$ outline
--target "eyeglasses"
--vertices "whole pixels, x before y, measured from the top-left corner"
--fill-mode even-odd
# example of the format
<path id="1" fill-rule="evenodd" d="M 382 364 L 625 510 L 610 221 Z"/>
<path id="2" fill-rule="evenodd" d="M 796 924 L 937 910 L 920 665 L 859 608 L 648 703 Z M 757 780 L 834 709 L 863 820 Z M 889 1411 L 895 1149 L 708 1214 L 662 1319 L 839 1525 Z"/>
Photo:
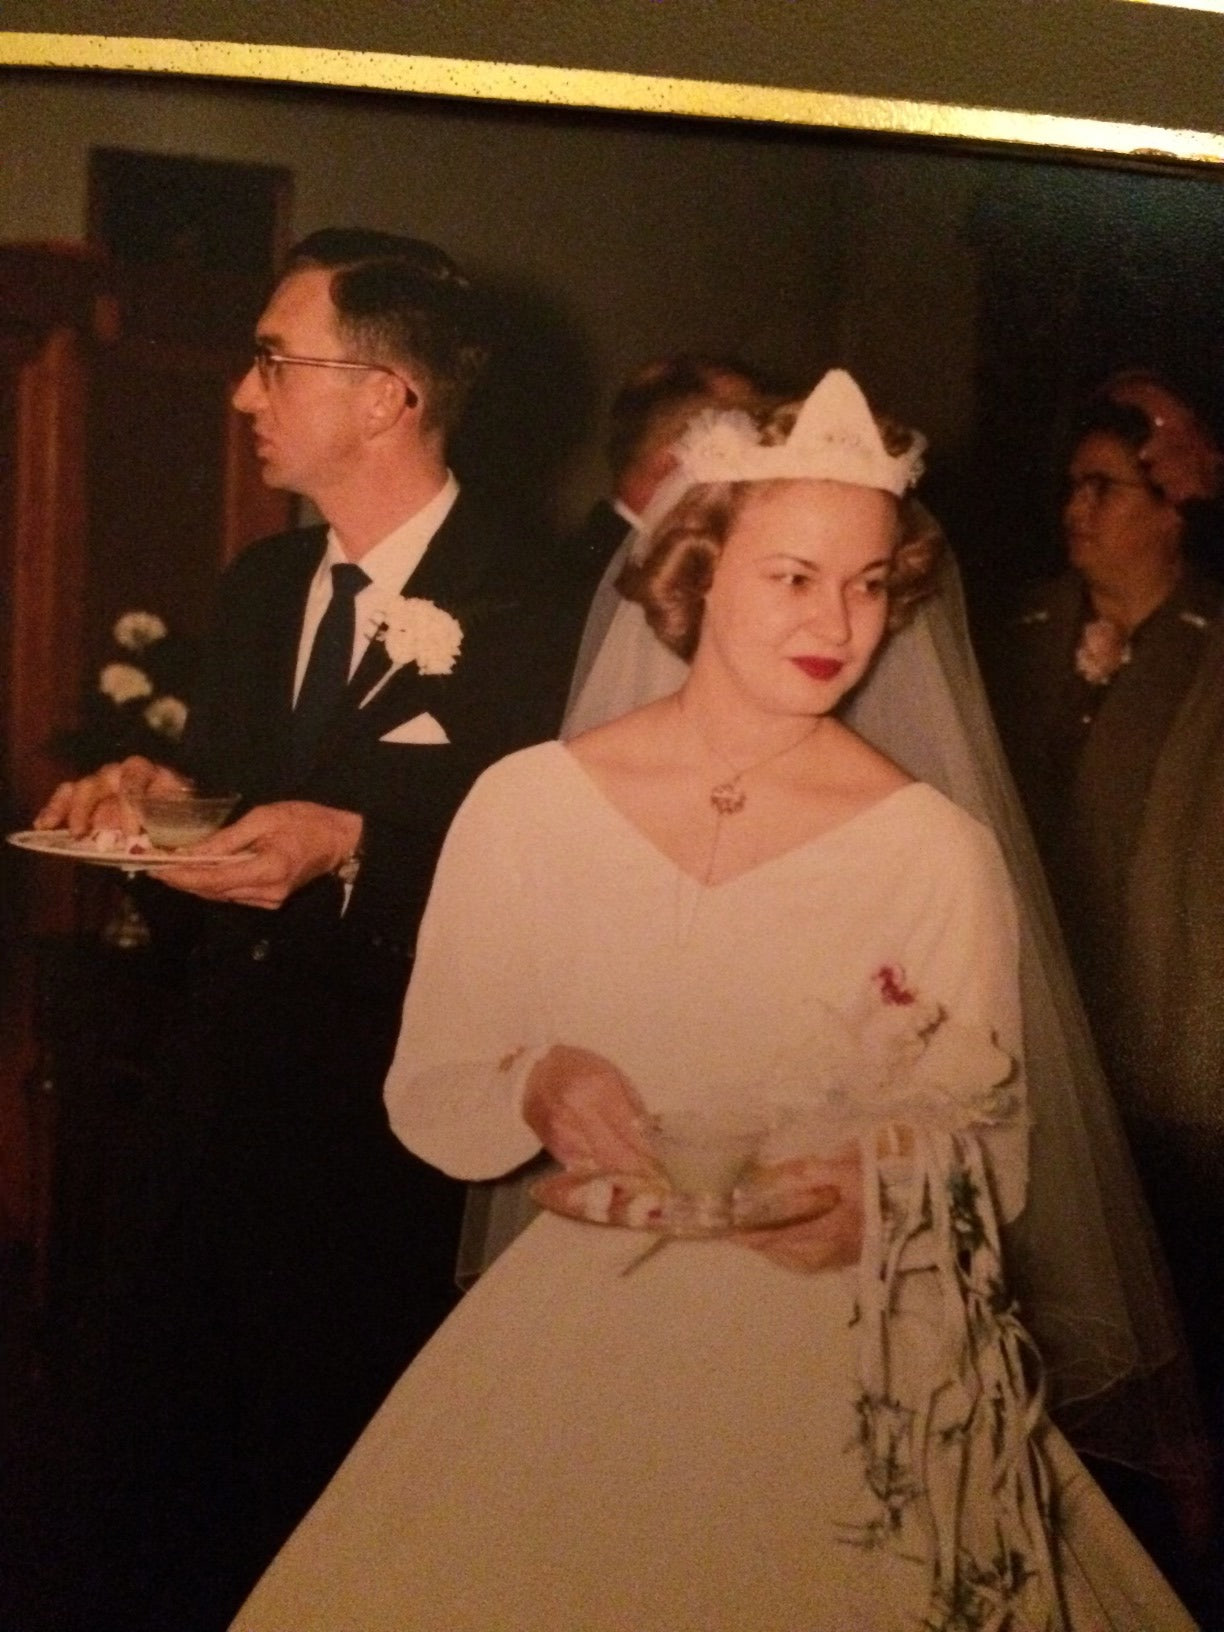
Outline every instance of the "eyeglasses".
<path id="1" fill-rule="evenodd" d="M 1063 487 L 1063 502 L 1068 503 L 1082 492 L 1095 503 L 1101 503 L 1115 489 L 1140 489 L 1152 493 L 1152 484 L 1144 480 L 1119 478 L 1102 472 L 1091 472 L 1075 477 L 1069 477 Z"/>
<path id="2" fill-rule="evenodd" d="M 278 370 L 285 366 L 303 366 L 347 371 L 380 372 L 398 380 L 405 389 L 407 406 L 414 407 L 419 403 L 419 395 L 397 371 L 385 365 L 364 361 L 310 357 L 280 353 L 261 341 L 254 346 L 254 363 L 262 386 L 267 391 L 278 378 Z"/>

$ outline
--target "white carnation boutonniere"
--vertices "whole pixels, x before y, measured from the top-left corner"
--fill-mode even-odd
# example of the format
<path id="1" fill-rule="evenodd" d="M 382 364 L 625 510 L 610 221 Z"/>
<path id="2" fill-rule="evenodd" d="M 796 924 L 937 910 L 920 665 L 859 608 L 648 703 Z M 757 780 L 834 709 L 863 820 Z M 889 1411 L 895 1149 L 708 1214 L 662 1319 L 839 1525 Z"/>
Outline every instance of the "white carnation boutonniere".
<path id="1" fill-rule="evenodd" d="M 1084 625 L 1075 654 L 1074 663 L 1076 672 L 1091 685 L 1103 686 L 1109 683 L 1121 667 L 1131 661 L 1131 647 L 1124 633 L 1109 619 L 1101 617 L 1089 621 Z"/>
<path id="2" fill-rule="evenodd" d="M 440 676 L 452 674 L 462 647 L 464 633 L 461 624 L 453 615 L 428 599 L 399 596 L 393 604 L 378 614 L 372 638 L 384 646 L 392 666 L 362 702 L 367 703 L 392 677 L 399 669 L 414 663 L 421 675 Z"/>

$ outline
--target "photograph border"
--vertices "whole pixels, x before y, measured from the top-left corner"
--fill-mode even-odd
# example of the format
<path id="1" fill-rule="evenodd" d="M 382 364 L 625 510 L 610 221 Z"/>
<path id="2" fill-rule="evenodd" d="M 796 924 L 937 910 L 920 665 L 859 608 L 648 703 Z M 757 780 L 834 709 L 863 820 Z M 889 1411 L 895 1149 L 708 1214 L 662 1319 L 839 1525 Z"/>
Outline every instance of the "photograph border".
<path id="1" fill-rule="evenodd" d="M 146 74 L 454 98 L 501 103 L 831 129 L 851 133 L 932 139 L 1127 161 L 1215 166 L 1224 163 L 1224 133 L 1049 113 L 760 84 L 490 60 L 267 43 L 94 34 L 0 31 L 0 67 Z"/>

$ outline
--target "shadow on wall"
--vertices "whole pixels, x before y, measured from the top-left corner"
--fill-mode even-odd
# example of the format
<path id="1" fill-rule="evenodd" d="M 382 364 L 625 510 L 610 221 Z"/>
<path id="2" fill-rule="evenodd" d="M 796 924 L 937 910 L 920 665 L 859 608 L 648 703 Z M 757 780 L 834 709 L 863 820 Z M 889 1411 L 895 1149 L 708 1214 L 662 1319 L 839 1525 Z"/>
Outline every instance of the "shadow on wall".
<path id="1" fill-rule="evenodd" d="M 555 508 L 565 468 L 579 448 L 593 436 L 597 386 L 591 350 L 570 310 L 553 294 L 529 283 L 492 278 L 485 284 L 490 300 L 492 357 L 450 453 L 459 479 L 468 479 L 497 505 L 499 512 L 525 537 L 544 541 L 553 535 L 556 522 Z"/>

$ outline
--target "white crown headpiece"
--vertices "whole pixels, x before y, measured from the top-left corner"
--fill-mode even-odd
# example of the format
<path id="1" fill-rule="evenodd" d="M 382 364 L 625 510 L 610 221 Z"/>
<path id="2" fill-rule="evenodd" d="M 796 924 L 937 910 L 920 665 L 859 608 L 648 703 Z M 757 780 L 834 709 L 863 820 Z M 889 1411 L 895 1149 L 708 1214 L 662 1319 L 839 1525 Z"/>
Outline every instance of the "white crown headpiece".
<path id="1" fill-rule="evenodd" d="M 704 410 L 695 416 L 675 443 L 676 467 L 662 482 L 642 515 L 633 553 L 640 556 L 653 532 L 689 489 L 697 485 L 781 479 L 831 480 L 883 490 L 900 498 L 922 475 L 925 439 L 916 434 L 906 451 L 890 456 L 861 389 L 845 369 L 829 370 L 806 399 L 785 442 L 762 446 L 760 426 L 743 410 Z"/>

